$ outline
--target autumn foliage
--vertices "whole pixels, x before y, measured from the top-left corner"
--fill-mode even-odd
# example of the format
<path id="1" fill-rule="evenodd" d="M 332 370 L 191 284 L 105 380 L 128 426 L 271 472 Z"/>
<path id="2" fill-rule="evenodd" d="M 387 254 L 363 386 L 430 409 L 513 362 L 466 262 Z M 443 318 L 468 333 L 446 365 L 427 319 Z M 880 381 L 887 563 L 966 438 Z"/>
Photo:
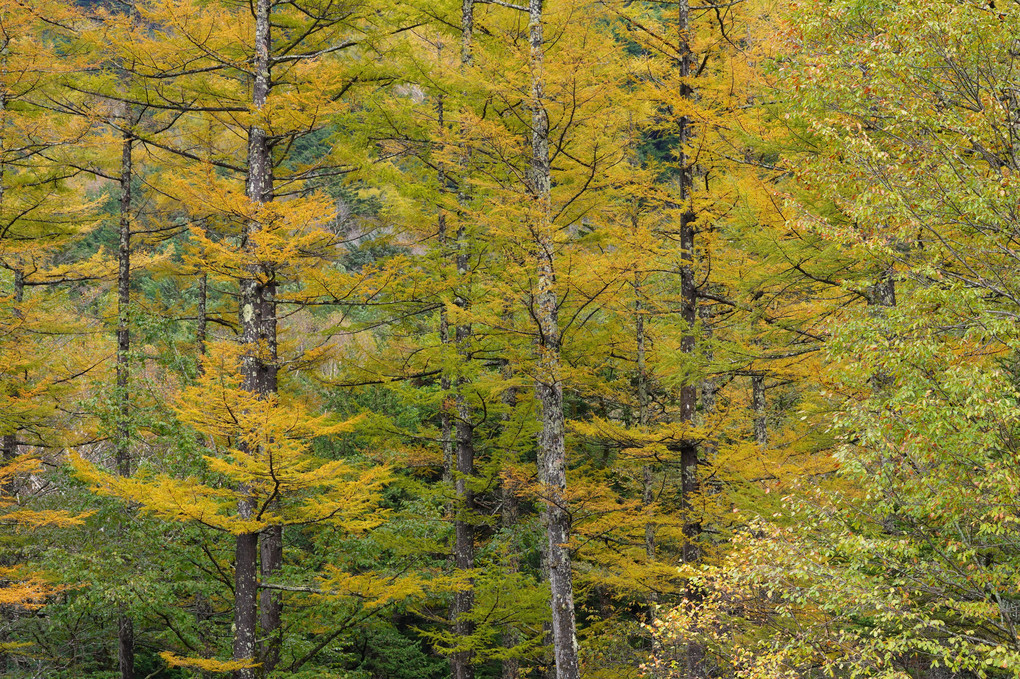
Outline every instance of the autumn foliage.
<path id="1" fill-rule="evenodd" d="M 456 679 L 650 679 L 999 678 L 1020 672 L 1017 508 L 1019 371 L 1018 110 L 1016 3 L 965 0 L 658 2 L 610 0 L 250 0 L 0 0 L 0 674 L 10 677 Z"/>

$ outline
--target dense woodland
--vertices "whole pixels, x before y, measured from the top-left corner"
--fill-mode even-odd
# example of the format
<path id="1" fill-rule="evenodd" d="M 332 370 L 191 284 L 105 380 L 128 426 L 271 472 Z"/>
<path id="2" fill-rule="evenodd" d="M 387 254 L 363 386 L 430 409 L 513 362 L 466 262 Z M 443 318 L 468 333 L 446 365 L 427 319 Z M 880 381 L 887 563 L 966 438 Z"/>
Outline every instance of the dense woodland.
<path id="1" fill-rule="evenodd" d="M 1020 2 L 1009 0 L 0 0 L 0 676 L 53 678 L 620 679 L 995 678 L 1020 676 L 1020 273 Z"/>

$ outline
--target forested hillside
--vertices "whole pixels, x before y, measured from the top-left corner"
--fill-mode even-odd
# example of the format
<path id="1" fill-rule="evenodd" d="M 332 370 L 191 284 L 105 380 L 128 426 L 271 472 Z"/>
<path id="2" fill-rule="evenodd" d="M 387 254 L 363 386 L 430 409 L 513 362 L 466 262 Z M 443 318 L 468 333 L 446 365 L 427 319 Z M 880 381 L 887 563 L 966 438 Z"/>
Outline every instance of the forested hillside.
<path id="1" fill-rule="evenodd" d="M 1020 676 L 1020 272 L 1020 0 L 0 0 L 0 677 L 88 679 L 626 679 L 1003 678 Z"/>

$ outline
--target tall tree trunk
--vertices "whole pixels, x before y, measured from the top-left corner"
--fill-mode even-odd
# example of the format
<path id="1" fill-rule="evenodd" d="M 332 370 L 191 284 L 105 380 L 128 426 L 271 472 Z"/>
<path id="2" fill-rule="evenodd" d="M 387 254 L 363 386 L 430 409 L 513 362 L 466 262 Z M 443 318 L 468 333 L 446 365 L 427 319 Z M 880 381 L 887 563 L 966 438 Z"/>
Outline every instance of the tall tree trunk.
<path id="1" fill-rule="evenodd" d="M 633 282 L 636 366 L 635 384 L 638 403 L 638 427 L 644 433 L 650 421 L 645 320 L 646 308 L 643 284 L 643 272 L 635 267 Z M 654 465 L 649 461 L 642 468 L 642 504 L 648 516 L 645 526 L 645 547 L 646 557 L 649 562 L 654 561 L 656 550 L 655 523 L 649 508 L 654 500 Z M 631 145 L 630 166 L 636 170 L 640 165 L 637 143 L 633 121 L 629 124 Z M 639 199 L 635 198 L 632 201 L 630 219 L 635 238 L 639 237 L 640 211 Z M 657 600 L 657 593 L 652 592 L 649 597 L 649 614 L 654 615 L 654 606 Z"/>
<path id="2" fill-rule="evenodd" d="M 257 613 L 257 579 L 258 535 L 253 533 L 244 533 L 237 536 L 235 540 L 234 612 L 233 639 L 233 656 L 235 660 L 253 662 L 255 657 Z M 254 512 L 253 502 L 242 500 L 239 504 L 239 515 L 244 519 L 250 519 Z M 254 669 L 242 668 L 234 672 L 235 679 L 255 679 Z"/>
<path id="3" fill-rule="evenodd" d="M 693 160 L 688 153 L 693 124 L 689 116 L 683 113 L 677 120 L 680 203 L 679 233 L 681 300 L 680 312 L 685 334 L 681 337 L 680 351 L 693 361 L 696 345 L 695 329 L 698 310 L 698 293 L 695 275 L 695 215 L 692 196 L 694 168 Z M 680 509 L 686 516 L 683 530 L 685 537 L 681 555 L 684 563 L 693 563 L 701 557 L 696 540 L 701 531 L 701 522 L 695 511 L 694 500 L 700 489 L 699 472 L 699 444 L 692 438 L 687 438 L 680 445 L 681 496 Z M 690 0 L 679 0 L 677 17 L 679 94 L 682 99 L 692 99 L 694 94 L 691 84 L 693 55 L 691 45 Z M 692 381 L 680 388 L 680 422 L 692 426 L 696 425 L 697 385 Z M 687 644 L 684 655 L 686 676 L 691 678 L 704 676 L 704 648 L 696 641 Z M 699 594 L 692 589 L 688 591 L 688 597 L 697 598 Z"/>
<path id="4" fill-rule="evenodd" d="M 131 472 L 130 439 L 130 398 L 129 387 L 131 248 L 132 196 L 133 165 L 132 161 L 133 139 L 130 132 L 126 130 L 122 134 L 122 151 L 120 175 L 118 277 L 118 314 L 116 368 L 117 425 L 116 444 L 116 467 L 120 476 L 129 476 Z M 121 679 L 134 679 L 134 637 L 133 622 L 121 606 L 118 617 L 118 660 Z"/>
<path id="5" fill-rule="evenodd" d="M 719 387 L 716 377 L 710 374 L 703 377 L 701 381 L 701 401 L 703 414 L 707 415 L 716 412 L 716 398 Z M 708 344 L 703 352 L 706 361 L 710 363 L 713 359 L 710 341 L 712 336 L 711 309 L 710 305 L 701 305 L 698 311 L 702 324 L 702 335 Z M 702 444 L 702 455 L 709 459 L 714 451 L 713 444 L 705 440 Z"/>
<path id="6" fill-rule="evenodd" d="M 15 429 L 3 435 L 0 444 L 2 448 L 2 458 L 1 462 L 5 464 L 11 462 L 18 454 L 18 431 Z M 24 272 L 16 266 L 13 271 L 14 281 L 13 299 L 15 304 L 15 315 L 21 314 L 20 306 L 24 299 Z M 16 479 L 12 478 L 6 481 L 1 493 L 6 496 L 14 496 L 17 491 Z M 0 185 L 0 199 L 2 199 L 3 192 L 2 185 Z M 2 179 L 2 166 L 0 166 L 0 179 Z"/>
<path id="7" fill-rule="evenodd" d="M 501 487 L 501 529 L 512 536 L 516 533 L 519 520 L 519 503 L 514 489 L 504 482 Z M 519 679 L 521 667 L 520 659 L 515 657 L 507 657 L 502 661 L 501 674 L 501 679 Z M 511 537 L 508 547 L 508 557 L 506 568 L 508 574 L 516 574 L 519 570 L 518 546 L 515 538 Z M 502 636 L 502 643 L 505 648 L 512 648 L 520 642 L 520 637 L 516 629 L 511 627 L 506 630 Z M 513 390 L 507 391 L 515 398 Z"/>
<path id="8" fill-rule="evenodd" d="M 2 447 L 2 457 L 0 463 L 5 464 L 11 461 L 18 455 L 18 430 L 14 428 L 9 432 L 0 437 L 0 447 Z M 14 315 L 20 318 L 21 314 L 20 304 L 23 300 L 24 292 L 24 275 L 20 266 L 13 266 L 14 282 Z M 13 610 L 8 613 L 7 606 L 0 610 L 0 642 L 7 642 L 9 627 L 6 622 L 8 614 L 15 620 L 18 614 L 17 610 Z M 14 478 L 9 478 L 0 489 L 3 496 L 12 497 L 17 494 L 17 485 Z M 0 650 L 0 671 L 6 673 L 12 664 L 10 655 Z M 5 196 L 4 180 L 5 176 L 5 164 L 0 161 L 0 207 L 2 207 Z M 0 89 L 0 114 L 6 110 L 6 94 Z M 10 557 L 0 555 L 0 565 L 7 566 L 12 565 Z M 6 57 L 0 54 L 0 65 L 6 67 Z M 4 138 L 0 135 L 0 152 L 4 144 Z"/>
<path id="9" fill-rule="evenodd" d="M 765 378 L 763 374 L 758 373 L 751 376 L 752 394 L 752 404 L 754 415 L 754 430 L 756 443 L 763 449 L 768 446 L 767 411 L 765 384 Z"/>
<path id="10" fill-rule="evenodd" d="M 474 452 L 472 414 L 464 393 L 467 381 L 458 377 L 456 385 L 456 474 L 454 486 L 457 509 L 455 521 L 455 540 L 454 559 L 457 570 L 462 572 L 473 570 L 475 563 L 474 495 L 470 485 L 474 472 Z M 474 624 L 467 619 L 474 606 L 473 580 L 469 580 L 466 587 L 458 588 L 455 593 L 451 614 L 458 643 L 474 632 Z M 463 287 L 468 286 L 468 256 L 463 214 L 461 214 L 457 235 L 456 264 L 460 288 L 455 297 L 455 304 L 461 312 L 465 312 L 470 304 Z M 474 16 L 473 12 L 474 0 L 462 0 L 460 59 L 462 73 L 470 65 Z M 469 651 L 460 651 L 453 654 L 451 665 L 453 679 L 474 679 L 473 654 Z M 455 341 L 460 361 L 467 362 L 470 358 L 467 344 L 472 333 L 471 326 L 461 318 L 455 327 Z M 463 180 L 458 189 L 459 202 L 464 202 Z M 466 162 L 462 169 L 466 170 Z"/>
<path id="11" fill-rule="evenodd" d="M 517 535 L 520 512 L 518 496 L 512 484 L 504 477 L 500 485 L 500 529 L 507 537 L 506 542 L 507 548 L 505 570 L 510 576 L 520 571 L 520 547 Z M 517 401 L 517 388 L 509 387 L 502 394 L 501 401 L 506 410 L 502 417 L 504 432 L 507 423 L 511 420 Z M 521 668 L 520 658 L 508 655 L 501 661 L 501 679 L 519 679 Z M 505 649 L 510 649 L 520 644 L 520 634 L 516 628 L 509 625 L 502 635 L 501 643 Z M 501 374 L 506 384 L 512 383 L 513 373 L 509 360 L 502 359 Z M 505 324 L 508 328 L 512 322 L 512 311 L 508 302 L 505 308 L 504 315 Z"/>
<path id="12" fill-rule="evenodd" d="M 536 279 L 535 313 L 539 332 L 536 390 L 541 410 L 542 427 L 539 436 L 539 479 L 547 496 L 544 513 L 547 535 L 547 567 L 550 580 L 553 645 L 557 679 L 579 679 L 579 667 L 570 550 L 570 516 L 565 505 L 566 476 L 565 425 L 561 371 L 561 338 L 558 317 L 558 302 L 556 290 L 555 243 L 551 204 L 551 171 L 549 151 L 549 122 L 544 103 L 544 67 L 543 0 L 529 0 L 529 30 L 530 48 L 532 153 L 529 179 L 534 205 L 532 229 L 535 235 Z"/>
<path id="13" fill-rule="evenodd" d="M 203 270 L 198 277 L 198 294 L 196 340 L 198 356 L 202 357 L 206 355 L 207 351 L 208 311 L 208 274 Z M 200 362 L 198 370 L 202 370 Z"/>
<path id="14" fill-rule="evenodd" d="M 133 177 L 132 156 L 133 140 L 129 131 L 123 131 L 120 177 L 118 277 L 118 314 L 116 368 L 117 418 L 116 463 L 118 474 L 129 477 L 131 464 L 129 447 L 130 431 L 130 412 L 129 375 L 130 329 L 131 239 L 132 181 Z"/>
<path id="15" fill-rule="evenodd" d="M 454 483 L 456 503 L 454 560 L 456 569 L 462 572 L 473 570 L 475 564 L 474 529 L 473 516 L 475 509 L 474 494 L 470 485 L 474 472 L 474 453 L 472 415 L 464 394 L 466 382 L 463 378 L 457 378 L 456 408 L 456 473 Z M 473 580 L 469 580 L 466 587 L 458 588 L 455 593 L 451 614 L 454 624 L 454 632 L 459 640 L 473 633 L 475 625 L 465 617 L 472 611 L 474 603 Z M 473 654 L 468 651 L 460 651 L 453 654 L 451 663 L 453 679 L 473 679 Z M 466 344 L 471 332 L 470 324 L 458 323 L 455 330 L 455 339 L 460 360 L 469 361 Z M 463 251 L 463 227 L 458 232 L 458 245 L 461 250 L 457 256 L 457 267 L 461 284 L 466 286 L 467 256 Z M 454 303 L 462 310 L 467 310 L 467 301 L 465 297 L 458 295 Z"/>
<path id="16" fill-rule="evenodd" d="M 473 492 L 469 484 L 474 472 L 473 428 L 470 421 L 471 414 L 462 393 L 458 393 L 456 407 L 457 423 L 455 494 L 457 501 L 457 511 L 455 523 L 455 540 L 454 559 L 456 570 L 463 572 L 473 570 L 475 559 L 473 514 L 475 510 Z M 466 587 L 458 588 L 454 595 L 453 609 L 450 613 L 454 623 L 454 632 L 459 641 L 474 632 L 474 624 L 465 618 L 472 610 L 474 603 L 473 581 L 469 581 Z M 453 679 L 473 679 L 472 652 L 460 651 L 453 654 L 452 669 Z M 462 328 L 458 326 L 457 335 L 458 343 L 463 339 Z M 463 380 L 457 380 L 463 388 Z"/>
<path id="17" fill-rule="evenodd" d="M 691 137 L 691 121 L 687 115 L 681 115 L 678 120 L 678 130 L 680 185 L 680 215 L 679 232 L 681 264 L 680 270 L 681 288 L 681 318 L 685 327 L 680 346 L 681 352 L 693 359 L 696 344 L 694 330 L 697 317 L 697 288 L 695 278 L 695 215 L 692 202 L 693 164 L 687 153 L 687 146 Z M 678 4 L 678 39 L 680 94 L 683 98 L 692 98 L 693 92 L 688 81 L 691 75 L 692 54 L 690 44 L 689 0 L 680 0 Z M 681 509 L 689 515 L 693 513 L 693 498 L 698 489 L 698 445 L 692 440 L 686 440 L 680 445 L 681 495 Z M 694 426 L 697 392 L 694 382 L 682 385 L 680 392 L 680 422 Z M 683 560 L 688 563 L 697 560 L 698 554 L 694 539 L 700 531 L 700 522 L 690 515 L 684 529 L 687 539 L 683 548 Z"/>
<path id="18" fill-rule="evenodd" d="M 453 491 L 454 499 L 447 503 L 445 514 L 454 521 L 454 542 L 451 552 L 454 568 L 460 568 L 461 561 L 458 557 L 463 537 L 460 532 L 460 508 L 457 500 L 459 483 L 457 477 L 460 464 L 459 446 L 460 432 L 457 427 L 455 441 L 455 413 L 452 407 L 455 399 L 449 399 L 452 383 L 449 370 L 443 369 L 440 379 L 440 385 L 443 398 L 440 413 L 440 432 L 443 457 L 443 480 Z M 459 591 L 454 594 L 449 608 L 448 617 L 456 635 L 460 637 L 463 621 L 459 619 L 463 599 Z M 439 312 L 439 335 L 441 344 L 447 347 L 455 341 L 455 333 L 451 334 L 449 315 L 444 305 Z M 441 250 L 445 251 L 449 243 L 447 212 L 441 206 L 438 216 L 438 242 Z M 455 679 L 464 675 L 467 665 L 464 653 L 453 652 L 450 657 L 451 676 Z M 441 194 L 448 193 L 448 176 L 445 166 L 440 162 L 437 175 Z M 437 99 L 437 117 L 440 130 L 445 126 L 445 97 L 441 94 Z"/>
<path id="19" fill-rule="evenodd" d="M 450 405 L 447 398 L 452 384 L 448 370 L 443 370 L 439 380 L 443 399 L 440 410 L 440 429 L 443 463 L 444 483 L 453 486 L 455 463 L 454 457 L 453 424 Z M 439 337 L 441 344 L 445 347 L 451 343 L 451 337 L 448 312 L 444 304 L 439 311 Z M 449 242 L 447 212 L 441 207 L 438 213 L 438 231 L 437 238 L 440 249 L 445 250 Z M 444 165 L 440 162 L 437 174 L 440 194 L 448 193 L 448 177 Z M 441 93 L 437 98 L 437 117 L 439 128 L 443 129 L 445 122 L 445 98 Z M 450 507 L 446 513 L 450 513 Z"/>
<path id="20" fill-rule="evenodd" d="M 282 600 L 280 591 L 263 588 L 260 593 L 259 614 L 259 622 L 262 633 L 262 650 L 261 655 L 263 677 L 273 670 L 279 662 L 282 649 Z M 283 526 L 272 526 L 263 531 L 260 536 L 260 570 L 262 581 L 267 581 L 283 567 Z"/>
<path id="21" fill-rule="evenodd" d="M 25 285 L 24 272 L 19 263 L 12 266 L 8 265 L 14 276 L 13 286 L 14 314 L 18 319 L 23 318 L 20 306 L 24 299 L 24 291 Z M 3 435 L 0 444 L 2 448 L 2 463 L 8 463 L 18 455 L 18 432 L 16 428 Z M 0 207 L 4 201 L 6 192 L 4 184 L 6 169 L 4 163 L 0 162 Z M 3 490 L 3 494 L 9 496 L 15 495 L 16 489 L 16 481 L 12 478 L 7 481 Z M 0 115 L 6 111 L 7 98 L 4 92 L 0 90 Z M 6 57 L 0 54 L 0 65 L 6 67 Z M 2 150 L 2 144 L 5 140 L 0 136 L 0 150 Z"/>
<path id="22" fill-rule="evenodd" d="M 644 296 L 640 272 L 635 272 L 634 281 L 635 301 L 634 305 L 635 317 L 635 335 L 637 374 L 636 375 L 638 403 L 638 424 L 642 432 L 646 431 L 650 419 L 647 369 Z M 647 560 L 652 563 L 656 558 L 656 525 L 650 508 L 655 499 L 655 475 L 652 463 L 648 462 L 642 466 L 642 504 L 648 516 L 645 525 L 645 551 Z M 655 606 L 658 601 L 658 592 L 652 590 L 648 597 L 650 617 L 655 615 Z M 636 231 L 637 223 L 636 210 L 633 219 L 633 224 Z"/>
<path id="23" fill-rule="evenodd" d="M 258 576 L 265 580 L 273 576 L 282 563 L 282 529 L 275 527 L 263 532 L 261 549 L 259 533 L 246 533 L 236 536 L 235 553 L 235 616 L 233 654 L 235 659 L 260 662 L 259 675 L 269 675 L 279 658 L 281 641 L 279 631 L 282 602 L 277 592 L 265 591 L 259 601 Z M 245 224 L 243 246 L 253 259 L 248 274 L 240 283 L 239 311 L 242 347 L 242 375 L 244 388 L 258 398 L 266 398 L 276 392 L 276 320 L 275 283 L 271 272 L 260 270 L 255 261 L 253 236 L 263 227 L 256 216 Z M 257 120 L 248 131 L 246 195 L 255 207 L 273 200 L 271 157 L 267 134 Z M 270 0 L 256 0 L 253 7 L 255 23 L 252 102 L 256 117 L 260 115 L 266 104 L 271 85 L 270 62 Z M 250 519 L 255 509 L 252 498 L 244 498 L 239 503 L 239 515 Z M 246 668 L 235 671 L 236 679 L 253 679 L 255 669 Z M 266 450 L 245 451 L 253 455 L 272 455 Z M 258 644 L 258 622 L 262 623 L 262 643 Z M 258 565 L 260 550 L 262 557 L 260 574 Z"/>
<path id="24" fill-rule="evenodd" d="M 135 675 L 134 672 L 134 633 L 133 622 L 130 616 L 121 613 L 118 620 L 118 660 L 121 679 L 133 679 Z"/>

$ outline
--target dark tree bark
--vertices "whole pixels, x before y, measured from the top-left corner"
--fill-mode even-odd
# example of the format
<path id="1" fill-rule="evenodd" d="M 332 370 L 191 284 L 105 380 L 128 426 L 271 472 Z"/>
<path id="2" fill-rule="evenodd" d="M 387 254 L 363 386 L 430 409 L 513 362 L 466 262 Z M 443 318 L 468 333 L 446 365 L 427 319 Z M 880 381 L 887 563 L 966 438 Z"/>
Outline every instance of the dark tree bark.
<path id="1" fill-rule="evenodd" d="M 282 647 L 282 601 L 280 592 L 263 588 L 260 595 L 259 621 L 263 636 L 262 643 L 261 660 L 263 672 L 267 674 L 279 664 Z M 263 582 L 281 570 L 283 563 L 283 526 L 272 526 L 260 534 L 260 571 Z"/>
<path id="2" fill-rule="evenodd" d="M 117 425 L 115 460 L 118 474 L 126 477 L 131 475 L 130 434 L 130 412 L 131 402 L 129 388 L 130 364 L 130 342 L 131 232 L 133 201 L 132 193 L 133 167 L 132 153 L 134 139 L 126 129 L 122 134 L 122 152 L 120 173 L 118 275 L 118 311 L 116 371 Z M 118 615 L 118 662 L 121 679 L 134 679 L 134 638 L 133 621 L 124 611 L 122 606 Z"/>
<path id="3" fill-rule="evenodd" d="M 282 602 L 278 592 L 264 592 L 259 602 L 258 577 L 271 578 L 282 564 L 282 529 L 275 527 L 264 532 L 262 536 L 252 533 L 238 534 L 235 546 L 235 616 L 233 654 L 235 659 L 260 662 L 259 674 L 264 676 L 273 671 L 280 655 L 280 625 Z M 255 261 L 253 237 L 263 226 L 255 219 L 250 219 L 244 226 L 243 246 L 253 258 L 248 274 L 240 283 L 239 318 L 241 331 L 243 387 L 257 398 L 265 398 L 275 393 L 277 388 L 276 361 L 276 284 L 271 271 L 261 270 Z M 267 133 L 257 121 L 248 131 L 246 196 L 256 206 L 273 200 L 271 156 Z M 265 107 L 271 86 L 270 59 L 270 18 L 271 0 L 256 0 L 253 6 L 255 25 L 252 94 L 252 105 L 257 114 Z M 255 503 L 247 497 L 239 502 L 239 514 L 244 518 L 251 518 Z M 242 669 L 235 672 L 236 679 L 253 679 L 255 669 Z M 254 455 L 272 455 L 270 450 L 246 451 Z M 258 622 L 261 626 L 262 644 L 258 643 Z M 259 552 L 262 557 L 259 573 Z"/>
<path id="4" fill-rule="evenodd" d="M 883 272 L 880 280 L 868 289 L 866 296 L 867 300 L 869 306 L 882 307 L 896 307 L 895 281 L 892 270 L 888 270 Z"/>
<path id="5" fill-rule="evenodd" d="M 892 270 L 888 269 L 883 272 L 880 280 L 868 289 L 866 294 L 867 302 L 873 314 L 884 315 L 888 309 L 896 306 L 895 281 Z M 872 376 L 870 381 L 872 387 L 876 392 L 880 392 L 890 386 L 890 377 L 887 373 L 879 371 Z"/>
<path id="6" fill-rule="evenodd" d="M 134 679 L 135 674 L 134 667 L 135 662 L 134 651 L 134 631 L 132 619 L 128 615 L 120 614 L 118 621 L 118 660 L 121 679 Z"/>
<path id="7" fill-rule="evenodd" d="M 255 657 L 257 613 L 257 575 L 258 535 L 251 533 L 243 533 L 235 538 L 234 621 L 233 656 L 235 660 L 253 661 Z M 254 508 L 252 503 L 242 501 L 239 505 L 239 513 L 242 518 L 251 518 Z M 234 675 L 236 679 L 255 679 L 254 669 L 244 668 L 235 671 Z"/>
<path id="8" fill-rule="evenodd" d="M 130 319 L 132 188 L 133 170 L 132 161 L 133 139 L 128 131 L 124 131 L 122 141 L 122 153 L 120 175 L 118 275 L 118 316 L 116 366 L 117 408 L 118 415 L 117 428 L 116 463 L 118 474 L 129 477 L 131 468 L 130 449 L 130 402 L 129 385 Z"/>
<path id="9" fill-rule="evenodd" d="M 697 318 L 697 287 L 695 277 L 695 214 L 692 203 L 693 163 L 686 150 L 692 134 L 692 122 L 687 115 L 681 115 L 678 120 L 680 211 L 679 227 L 681 302 L 680 316 L 686 327 L 680 345 L 681 352 L 689 356 L 694 356 L 696 341 L 694 330 Z M 689 98 L 694 95 L 688 80 L 691 75 L 692 53 L 690 45 L 690 17 L 689 0 L 680 0 L 678 4 L 678 72 L 681 96 Z M 692 498 L 698 490 L 698 445 L 692 440 L 685 440 L 680 447 L 681 495 L 681 509 L 690 514 L 693 510 Z M 681 386 L 679 398 L 679 421 L 693 426 L 695 421 L 697 389 L 694 382 Z M 689 563 L 698 559 L 698 552 L 694 539 L 701 530 L 699 521 L 691 517 L 683 529 L 688 538 L 683 548 L 683 561 Z"/>
<path id="10" fill-rule="evenodd" d="M 688 153 L 688 146 L 693 134 L 693 122 L 687 114 L 679 116 L 677 122 L 680 201 L 678 231 L 681 262 L 680 271 L 680 314 L 685 334 L 681 337 L 680 351 L 693 360 L 696 349 L 695 329 L 698 311 L 698 292 L 695 274 L 696 248 L 695 214 L 692 197 L 695 163 Z M 680 445 L 680 509 L 686 516 L 683 530 L 685 537 L 681 555 L 683 563 L 693 563 L 701 558 L 696 539 L 703 528 L 695 510 L 694 499 L 700 489 L 699 471 L 700 445 L 692 438 L 686 438 Z M 693 56 L 691 45 L 690 0 L 679 0 L 677 14 L 678 63 L 677 72 L 681 97 L 690 99 L 695 95 L 691 84 Z M 696 425 L 697 384 L 693 381 L 682 386 L 679 395 L 679 421 L 692 426 Z M 704 648 L 696 642 L 688 643 L 684 655 L 686 677 L 704 677 Z M 687 596 L 693 598 L 699 597 L 697 590 L 689 589 Z"/>

